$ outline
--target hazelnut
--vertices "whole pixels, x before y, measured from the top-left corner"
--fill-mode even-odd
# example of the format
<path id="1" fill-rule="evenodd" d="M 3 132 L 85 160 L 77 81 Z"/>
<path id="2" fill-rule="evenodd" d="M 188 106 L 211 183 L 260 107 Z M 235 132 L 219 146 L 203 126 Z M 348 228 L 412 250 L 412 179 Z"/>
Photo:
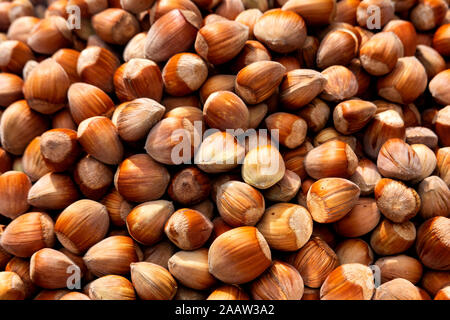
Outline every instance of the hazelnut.
<path id="1" fill-rule="evenodd" d="M 87 284 L 84 288 L 84 293 L 89 296 L 90 300 L 136 300 L 135 290 L 132 283 L 124 277 L 116 275 L 106 275 L 108 276 L 101 277 Z"/>
<path id="2" fill-rule="evenodd" d="M 152 127 L 145 143 L 145 149 L 150 156 L 157 161 L 167 165 L 179 164 L 185 160 L 189 160 L 192 158 L 194 149 L 199 140 L 195 136 L 199 134 L 189 120 L 170 117 L 162 120 Z"/>
<path id="3" fill-rule="evenodd" d="M 33 206 L 38 208 L 55 210 L 60 209 L 64 209 L 75 201 L 79 199 L 79 193 L 72 179 L 68 175 L 53 173 L 48 173 L 39 179 L 30 189 L 28 193 L 28 203 Z"/>
<path id="4" fill-rule="evenodd" d="M 113 91 L 114 87 L 113 78 L 114 80 L 114 74 L 116 70 L 121 65 L 118 59 L 110 50 L 97 46 L 89 46 L 81 52 L 77 62 L 77 72 L 79 76 L 84 82 L 95 86 L 108 93 Z"/>
<path id="5" fill-rule="evenodd" d="M 432 79 L 436 75 L 442 71 L 446 69 L 445 61 L 443 57 L 434 49 L 429 46 L 423 45 L 418 45 L 416 51 L 415 55 L 417 59 L 421 62 L 425 69 L 428 77 L 428 79 Z"/>
<path id="6" fill-rule="evenodd" d="M 208 255 L 209 270 L 212 275 L 225 283 L 234 284 L 246 283 L 255 279 L 259 276 L 270 266 L 272 261 L 270 249 L 266 241 L 260 232 L 254 227 L 239 227 L 224 233 L 215 239 L 210 247 Z"/>
<path id="7" fill-rule="evenodd" d="M 393 70 L 396 65 L 398 59 L 404 56 L 403 45 L 398 36 L 393 32 L 382 32 L 375 35 L 362 46 L 360 50 L 360 58 L 362 65 L 366 71 L 372 75 L 379 76 L 387 74 Z"/>
<path id="8" fill-rule="evenodd" d="M 331 66 L 321 72 L 327 81 L 324 87 L 324 89 L 321 95 L 322 98 L 327 101 L 340 101 L 348 99 L 356 94 L 358 90 L 358 83 L 354 74 L 347 68 L 343 66 L 335 66 Z"/>
<path id="9" fill-rule="evenodd" d="M 52 290 L 47 290 L 45 289 L 41 291 L 34 297 L 33 301 L 34 300 L 58 300 L 70 292 L 70 291 L 66 289 Z"/>
<path id="10" fill-rule="evenodd" d="M 214 290 L 208 297 L 207 300 L 250 300 L 248 295 L 239 287 L 234 285 L 222 285 Z"/>
<path id="11" fill-rule="evenodd" d="M 406 142 L 411 145 L 418 144 L 425 145 L 432 150 L 436 148 L 438 144 L 438 137 L 433 131 L 428 128 L 419 126 L 411 127 L 406 128 Z"/>
<path id="12" fill-rule="evenodd" d="M 70 168 L 76 161 L 80 153 L 81 149 L 77 141 L 77 132 L 70 129 L 54 129 L 46 132 L 40 137 L 40 151 L 46 167 L 55 172 L 63 172 Z"/>
<path id="13" fill-rule="evenodd" d="M 163 91 L 163 81 L 161 72 L 157 64 L 151 60 L 140 58 L 132 58 L 115 70 L 113 81 L 117 97 L 122 101 L 128 101 L 140 98 L 148 98 L 159 102 L 161 99 Z"/>
<path id="14" fill-rule="evenodd" d="M 144 250 L 144 261 L 153 263 L 161 266 L 168 269 L 168 262 L 170 258 L 174 255 L 177 249 L 171 242 L 167 241 L 162 241 L 150 247 L 149 247 Z"/>
<path id="15" fill-rule="evenodd" d="M 380 96 L 390 101 L 405 104 L 415 100 L 425 91 L 427 83 L 427 77 L 425 69 L 416 57 L 404 57 L 398 59 L 397 63 L 392 72 L 377 80 L 377 89 Z"/>
<path id="16" fill-rule="evenodd" d="M 25 100 L 21 100 L 13 103 L 6 109 L 1 118 L 0 123 L 0 135 L 2 147 L 11 154 L 16 155 L 21 155 L 32 140 L 44 132 L 48 129 L 48 119 L 42 115 L 32 110 Z"/>
<path id="17" fill-rule="evenodd" d="M 450 300 L 450 286 L 446 286 L 448 287 L 443 288 L 435 295 L 434 300 Z"/>
<path id="18" fill-rule="evenodd" d="M 443 0 L 422 0 L 410 11 L 410 18 L 412 22 L 417 29 L 421 31 L 427 31 L 433 29 L 438 26 L 443 22 L 446 13 L 448 9 L 448 4 Z"/>
<path id="19" fill-rule="evenodd" d="M 213 241 L 219 236 L 224 233 L 234 228 L 232 227 L 226 223 L 222 217 L 217 217 L 212 220 L 213 225 L 213 229 L 210 240 Z"/>
<path id="20" fill-rule="evenodd" d="M 145 57 L 145 50 L 144 50 L 147 33 L 148 32 L 140 32 L 134 36 L 130 40 L 125 47 L 124 51 L 123 52 L 123 59 L 125 62 L 129 62 L 130 60 L 135 58 L 140 59 L 144 59 Z"/>
<path id="21" fill-rule="evenodd" d="M 262 10 L 258 8 L 247 8 L 249 9 L 245 10 L 238 14 L 236 18 L 234 19 L 235 21 L 245 25 L 249 28 L 249 39 L 253 39 L 255 38 L 254 33 L 254 29 L 255 25 L 258 20 L 263 14 Z M 263 2 L 265 1 L 260 1 Z"/>
<path id="22" fill-rule="evenodd" d="M 450 24 L 447 23 L 439 27 L 434 34 L 433 38 L 432 39 L 432 47 L 437 51 L 443 56 L 447 57 L 450 56 Z"/>
<path id="23" fill-rule="evenodd" d="M 174 207 L 171 202 L 164 200 L 157 200 L 143 203 L 139 205 L 132 210 L 131 210 L 126 219 L 128 231 L 133 238 L 140 243 L 147 245 L 152 245 L 161 240 L 164 233 L 164 225 L 174 211 Z"/>
<path id="24" fill-rule="evenodd" d="M 364 241 L 360 239 L 348 239 L 339 243 L 336 249 L 336 254 L 338 257 L 341 265 L 356 263 L 366 265 L 372 265 L 374 257 L 372 250 L 368 244 Z"/>
<path id="25" fill-rule="evenodd" d="M 199 91 L 201 101 L 204 103 L 211 94 L 218 91 L 228 91 L 233 92 L 234 90 L 236 75 L 224 75 L 220 74 L 218 75 L 213 75 L 206 80 L 203 84 Z"/>
<path id="26" fill-rule="evenodd" d="M 405 139 L 405 129 L 404 122 L 399 113 L 393 110 L 387 110 L 376 114 L 364 133 L 363 141 L 364 151 L 370 158 L 375 159 L 377 158 L 382 145 L 390 139 L 394 138 Z"/>
<path id="27" fill-rule="evenodd" d="M 435 75 L 432 79 L 429 84 L 429 90 L 433 97 L 439 104 L 446 105 L 450 105 L 450 95 L 445 88 L 450 80 L 450 70 L 449 69 L 442 71 Z M 438 134 L 441 138 L 443 145 L 450 145 L 450 141 L 447 140 L 444 133 L 449 131 L 440 130 L 439 125 L 440 122 L 446 122 L 442 120 L 444 120 L 446 116 L 439 114 L 450 113 L 446 110 L 450 110 L 446 107 L 438 111 L 438 118 L 436 119 L 437 125 L 436 129 Z M 443 128 L 444 127 L 448 128 L 448 124 L 443 124 Z M 439 119 L 441 117 L 444 119 Z"/>
<path id="28" fill-rule="evenodd" d="M 127 200 L 133 202 L 144 202 L 158 199 L 164 194 L 169 183 L 170 177 L 168 170 L 162 165 L 153 160 L 151 157 L 146 154 L 136 154 L 124 160 L 119 166 L 114 178 L 114 183 L 117 191 Z"/>
<path id="29" fill-rule="evenodd" d="M 362 97 L 372 92 L 371 83 L 372 85 L 372 77 L 367 73 L 363 67 L 361 62 L 360 59 L 356 58 L 352 60 L 348 66 L 349 70 L 355 75 L 357 83 L 358 83 L 358 89 L 355 96 Z"/>
<path id="30" fill-rule="evenodd" d="M 251 186 L 245 183 L 237 181 L 230 181 L 223 184 L 221 184 L 217 191 L 216 202 L 219 213 L 226 223 L 233 227 L 244 226 L 253 226 L 259 221 L 265 210 L 265 203 L 264 198 L 260 192 Z"/>
<path id="31" fill-rule="evenodd" d="M 11 171 L 12 167 L 12 159 L 11 157 L 4 149 L 0 148 L 0 175 L 8 171 Z"/>
<path id="32" fill-rule="evenodd" d="M 233 59 L 228 63 L 231 69 L 234 73 L 238 73 L 241 69 L 250 64 L 254 62 L 261 61 L 271 61 L 271 56 L 268 50 L 261 42 L 251 40 L 247 40 L 243 48 L 239 54 Z"/>
<path id="33" fill-rule="evenodd" d="M 286 70 L 284 66 L 277 62 L 271 61 L 259 61 L 250 64 L 240 70 L 236 77 L 235 86 L 236 93 L 248 104 L 257 104 L 269 98 L 275 91 L 281 82 Z"/>
<path id="34" fill-rule="evenodd" d="M 204 104 L 203 113 L 205 120 L 209 127 L 218 129 L 224 131 L 227 129 L 238 129 L 247 130 L 249 123 L 249 112 L 246 105 L 239 96 L 229 91 L 218 91 L 209 95 Z"/>
<path id="35" fill-rule="evenodd" d="M 111 99 L 104 91 L 97 87 L 86 83 L 79 82 L 71 85 L 67 93 L 70 110 L 72 116 L 75 123 L 80 124 L 82 121 L 95 116 L 104 116 L 109 117 L 113 113 L 115 106 Z"/>
<path id="36" fill-rule="evenodd" d="M 357 237 L 362 236 L 368 233 L 374 229 L 377 225 L 380 219 L 380 212 L 378 208 L 375 200 L 371 198 L 364 198 L 360 197 L 357 202 L 350 212 L 345 216 L 334 224 L 334 228 L 339 235 L 346 237 Z"/>
<path id="37" fill-rule="evenodd" d="M 336 65 L 348 65 L 352 59 L 355 58 L 358 51 L 359 43 L 357 36 L 353 32 L 343 28 L 339 28 L 328 32 L 321 42 L 317 52 L 316 64 L 319 69 L 324 69 Z M 335 53 L 339 51 L 339 55 Z"/>
<path id="38" fill-rule="evenodd" d="M 43 248 L 33 254 L 30 260 L 30 277 L 34 284 L 38 285 L 40 287 L 48 289 L 66 288 L 70 274 L 69 270 L 79 270 L 78 266 L 67 256 L 63 252 L 48 248 Z"/>
<path id="39" fill-rule="evenodd" d="M 133 13 L 137 14 L 150 8 L 154 1 L 152 0 L 139 1 L 133 0 L 120 0 L 121 7 L 125 10 L 129 11 Z"/>
<path id="40" fill-rule="evenodd" d="M 336 107 L 333 112 L 333 117 L 335 128 L 341 133 L 346 135 L 354 133 L 360 131 L 372 118 L 375 114 L 376 110 L 376 105 L 370 102 L 361 100 L 349 100 L 340 103 Z"/>
<path id="41" fill-rule="evenodd" d="M 306 156 L 304 163 L 307 174 L 315 179 L 320 179 L 328 177 L 338 177 L 347 178 L 353 175 L 358 165 L 358 159 L 357 157 L 349 145 L 344 142 L 337 140 L 332 140 L 324 143 L 310 151 Z"/>
<path id="42" fill-rule="evenodd" d="M 409 221 L 399 224 L 393 223 L 386 219 L 384 219 L 371 234 L 370 244 L 372 248 L 377 254 L 385 256 L 386 255 L 392 255 L 404 252 L 412 246 L 416 238 L 416 229 L 413 223 Z"/>
<path id="43" fill-rule="evenodd" d="M 153 24 L 161 17 L 165 14 L 169 12 L 174 9 L 186 10 L 190 11 L 196 15 L 201 20 L 201 13 L 197 7 L 198 3 L 193 2 L 186 0 L 175 0 L 177 1 L 169 0 L 161 0 L 155 2 L 153 6 L 153 1 L 148 1 L 149 5 L 142 9 L 134 13 L 138 13 L 147 9 L 151 6 L 150 13 L 150 23 Z M 139 8 L 139 6 L 132 2 L 133 9 L 137 11 L 136 8 Z M 143 6 L 145 2 L 140 5 Z M 126 8 L 123 9 L 127 10 Z"/>
<path id="44" fill-rule="evenodd" d="M 435 270 L 441 270 L 448 271 L 450 268 L 449 264 L 450 254 L 448 237 L 450 225 L 450 219 L 448 218 L 439 216 L 426 220 L 420 227 L 417 233 L 416 250 L 421 261 L 425 266 Z"/>
<path id="45" fill-rule="evenodd" d="M 357 8 L 360 2 L 359 0 L 345 0 L 337 2 L 336 7 L 336 15 L 334 19 L 334 21 L 339 22 L 343 22 L 348 23 L 352 25 L 356 25 L 356 14 Z"/>
<path id="46" fill-rule="evenodd" d="M 1 247 L 9 253 L 19 257 L 29 257 L 42 248 L 53 247 L 55 241 L 54 224 L 51 218 L 47 214 L 39 212 L 31 212 L 22 215 L 16 218 L 10 223 L 8 225 L 2 234 L 1 241 Z"/>
<path id="47" fill-rule="evenodd" d="M 416 153 L 420 160 L 422 169 L 420 172 L 420 176 L 415 180 L 411 181 L 414 183 L 419 182 L 428 177 L 434 172 L 436 165 L 437 162 L 435 154 L 430 148 L 423 144 L 414 144 L 410 146 L 412 147 L 412 148 Z"/>
<path id="48" fill-rule="evenodd" d="M 53 54 L 52 59 L 56 61 L 65 71 L 69 78 L 72 83 L 79 82 L 80 78 L 77 71 L 77 65 L 78 59 L 81 53 L 72 49 L 64 48 L 59 50 Z"/>
<path id="49" fill-rule="evenodd" d="M 198 125 L 198 121 L 199 122 L 203 125 L 202 126 L 201 130 L 203 134 L 205 132 L 205 128 L 203 126 L 205 122 L 204 123 L 204 118 L 202 110 L 200 108 L 189 106 L 180 106 L 182 107 L 177 107 L 172 109 L 164 114 L 163 118 L 169 118 L 169 117 L 189 120 L 194 126 Z"/>
<path id="50" fill-rule="evenodd" d="M 250 290 L 252 297 L 256 300 L 300 300 L 303 295 L 304 287 L 302 278 L 297 270 L 292 266 L 286 263 L 278 261 L 274 261 L 271 267 L 267 271 L 254 281 L 251 283 Z"/>
<path id="51" fill-rule="evenodd" d="M 29 47 L 23 42 L 15 40 L 8 40 L 0 43 L 0 50 L 2 53 L 0 56 L 0 66 L 5 72 L 9 72 L 19 74 L 21 73 L 27 61 L 35 59 L 33 53 Z"/>
<path id="52" fill-rule="evenodd" d="M 216 279 L 209 273 L 208 258 L 208 249 L 204 248 L 193 251 L 180 251 L 174 254 L 168 261 L 168 267 L 171 274 L 182 284 L 190 288 L 200 290 L 206 290 L 212 287 L 216 283 Z"/>
<path id="53" fill-rule="evenodd" d="M 402 139 L 392 138 L 385 142 L 380 149 L 377 160 L 377 166 L 379 171 L 384 177 L 393 178 L 406 181 L 417 179 L 421 175 L 422 165 L 419 157 L 412 147 L 406 143 Z"/>
<path id="54" fill-rule="evenodd" d="M 104 238 L 109 228 L 109 216 L 106 207 L 97 202 L 90 200 L 79 200 L 66 208 L 58 217 L 55 224 L 55 232 L 58 239 L 63 246 L 70 251 L 76 254 L 81 254 L 93 245 Z"/>
<path id="55" fill-rule="evenodd" d="M 117 128 L 119 135 L 124 141 L 131 142 L 139 141 L 146 138 L 151 128 L 161 120 L 165 111 L 165 107 L 153 100 L 148 98 L 140 98 L 122 104 L 115 109 L 112 119 L 112 121 Z"/>
<path id="56" fill-rule="evenodd" d="M 269 106 L 265 103 L 264 102 L 259 104 L 250 106 L 248 107 L 249 113 L 249 128 L 251 128 L 255 129 L 259 127 L 262 121 L 266 116 L 267 115 Z"/>
<path id="57" fill-rule="evenodd" d="M 8 29 L 7 35 L 7 39 L 20 41 L 26 43 L 35 25 L 39 23 L 42 20 L 33 16 L 25 16 L 16 19 L 12 22 Z"/>
<path id="58" fill-rule="evenodd" d="M 180 171 L 174 175 L 168 189 L 169 196 L 175 201 L 184 205 L 192 205 L 200 202 L 206 199 L 209 195 L 211 188 L 210 178 L 196 167 L 189 167 Z"/>
<path id="59" fill-rule="evenodd" d="M 120 140 L 117 129 L 110 119 L 100 116 L 96 116 L 82 121 L 79 125 L 77 135 L 79 143 L 87 153 L 103 163 L 112 165 L 120 163 L 123 157 L 123 146 Z M 98 147 L 102 145 L 102 149 Z"/>
<path id="60" fill-rule="evenodd" d="M 158 62 L 166 61 L 173 55 L 187 50 L 194 42 L 198 29 L 200 26 L 201 22 L 197 16 L 191 11 L 185 10 L 173 9 L 157 20 L 151 27 L 147 35 L 144 48 L 146 58 Z"/>
<path id="61" fill-rule="evenodd" d="M 368 159 L 363 158 L 359 162 L 354 174 L 350 178 L 351 181 L 355 183 L 359 187 L 361 191 L 361 195 L 367 195 L 372 194 L 374 190 L 376 185 L 381 178 L 381 176 L 376 165 Z"/>
<path id="62" fill-rule="evenodd" d="M 41 20 L 34 25 L 27 38 L 27 43 L 30 48 L 37 53 L 50 55 L 62 48 L 70 47 L 73 41 L 73 37 L 66 20 L 62 17 L 56 16 L 52 16 Z"/>
<path id="63" fill-rule="evenodd" d="M 207 24 L 198 31 L 195 41 L 195 50 L 200 56 L 210 63 L 216 65 L 225 63 L 237 56 L 244 46 L 246 41 L 248 40 L 248 32 L 249 28 L 245 25 L 234 21 L 219 21 Z"/>
<path id="64" fill-rule="evenodd" d="M 403 223 L 414 217 L 419 211 L 421 204 L 421 200 L 418 194 L 413 188 L 409 188 L 401 182 L 384 178 L 379 181 L 376 186 L 374 192 L 378 208 L 384 216 L 393 222 L 398 223 Z"/>
<path id="65" fill-rule="evenodd" d="M 286 169 L 292 171 L 297 174 L 301 180 L 307 179 L 307 175 L 304 163 L 306 156 L 313 148 L 313 147 L 309 141 L 305 141 L 301 146 L 293 150 L 288 151 L 283 154 L 283 158 L 285 162 Z"/>
<path id="66" fill-rule="evenodd" d="M 199 89 L 205 81 L 208 75 L 208 68 L 205 62 L 198 55 L 190 53 L 180 53 L 171 57 L 167 62 L 162 72 L 162 76 L 164 87 L 166 92 L 174 96 L 184 96 L 192 93 Z"/>
<path id="67" fill-rule="evenodd" d="M 311 236 L 313 224 L 312 219 L 308 211 L 304 207 L 289 203 L 279 203 L 267 208 L 260 221 L 256 226 L 267 241 L 270 247 L 276 250 L 287 251 L 294 251 L 299 249 L 305 245 Z"/>
<path id="68" fill-rule="evenodd" d="M 286 170 L 284 175 L 282 179 L 273 186 L 268 189 L 264 190 L 264 196 L 269 200 L 275 202 L 288 202 L 294 198 L 297 194 L 301 186 L 301 180 L 299 176 L 295 172 L 288 170 Z"/>
<path id="69" fill-rule="evenodd" d="M 372 270 L 367 266 L 357 263 L 351 263 L 349 264 L 345 264 L 338 267 L 328 275 L 320 290 L 320 300 L 371 300 L 374 291 L 374 287 Z"/>
<path id="70" fill-rule="evenodd" d="M 203 246 L 206 242 L 211 234 L 213 227 L 211 221 L 198 211 L 191 209 L 179 209 L 172 214 L 165 224 L 164 231 L 167 237 L 182 250 L 194 250 Z"/>
<path id="71" fill-rule="evenodd" d="M 326 103 L 318 98 L 315 98 L 308 104 L 300 109 L 297 114 L 306 121 L 309 130 L 313 132 L 317 132 L 324 128 L 329 118 L 330 114 L 330 109 Z"/>
<path id="72" fill-rule="evenodd" d="M 301 64 L 308 68 L 315 68 L 316 66 L 316 59 L 318 48 L 320 44 L 318 39 L 312 36 L 307 36 L 304 43 L 302 48 L 298 50 L 298 54 L 297 56 Z"/>
<path id="73" fill-rule="evenodd" d="M 76 292 L 69 292 L 71 293 L 67 293 L 60 298 L 59 300 L 91 300 L 87 295 L 82 293 Z"/>
<path id="74" fill-rule="evenodd" d="M 5 271 L 13 272 L 17 274 L 21 279 L 24 285 L 25 297 L 28 298 L 33 297 L 37 290 L 37 286 L 33 282 L 30 276 L 30 263 L 28 259 L 24 259 L 16 257 L 10 259 L 4 268 Z"/>
<path id="75" fill-rule="evenodd" d="M 273 186 L 283 178 L 286 169 L 284 161 L 277 149 L 269 144 L 269 145 L 258 146 L 251 149 L 245 157 L 242 167 L 242 177 L 246 183 L 260 189 L 267 189 Z"/>
<path id="76" fill-rule="evenodd" d="M 421 285 L 430 295 L 434 296 L 441 289 L 449 285 L 450 283 L 450 273 L 446 271 L 427 270 L 423 275 L 421 283 Z"/>
<path id="77" fill-rule="evenodd" d="M 204 139 L 196 153 L 195 158 L 195 162 L 200 169 L 208 173 L 217 173 L 230 171 L 241 163 L 245 155 L 245 149 L 239 144 L 234 136 L 225 132 L 216 132 Z"/>
<path id="78" fill-rule="evenodd" d="M 416 53 L 417 40 L 417 36 L 416 31 L 414 26 L 411 22 L 403 20 L 397 19 L 388 22 L 383 28 L 383 32 L 392 32 L 398 36 L 403 45 L 404 52 L 404 56 L 412 56 Z M 416 2 L 416 0 L 411 1 L 407 0 L 408 1 L 394 1 L 396 6 L 400 2 Z"/>
<path id="79" fill-rule="evenodd" d="M 373 300 L 422 300 L 422 297 L 418 288 L 414 286 L 411 282 L 405 279 L 401 278 L 397 278 L 389 281 L 376 288 Z"/>
<path id="80" fill-rule="evenodd" d="M 395 256 L 383 257 L 379 259 L 374 264 L 379 267 L 381 272 L 381 282 L 384 283 L 392 280 L 398 278 L 402 278 L 407 280 L 416 285 L 422 277 L 422 273 L 423 269 L 422 264 L 416 259 L 412 257 L 405 255 L 397 255 Z"/>
<path id="81" fill-rule="evenodd" d="M 335 222 L 341 219 L 350 212 L 352 208 L 356 205 L 358 198 L 359 200 L 360 191 L 358 186 L 352 182 L 348 180 L 340 178 L 325 178 L 319 180 L 312 184 L 308 192 L 307 199 L 307 203 L 308 209 L 311 214 L 314 221 L 321 223 L 328 223 Z"/>
<path id="82" fill-rule="evenodd" d="M 445 182 L 440 178 L 436 176 L 431 176 L 424 179 L 419 185 L 418 189 L 418 193 L 421 199 L 422 203 L 420 210 L 420 214 L 424 219 L 428 219 L 437 216 L 441 216 L 448 217 L 450 214 L 450 192 L 449 188 Z"/>
<path id="83" fill-rule="evenodd" d="M 285 77 L 282 82 L 280 88 L 280 100 L 286 108 L 295 110 L 305 106 L 321 93 L 325 85 L 326 81 L 322 74 L 316 71 L 307 69 L 296 69 L 286 73 Z"/>
<path id="84" fill-rule="evenodd" d="M 334 0 L 317 0 L 313 1 L 309 0 L 306 1 L 302 0 L 290 0 L 285 2 L 281 9 L 295 12 L 304 18 L 308 26 L 317 26 L 326 25 L 330 23 L 333 19 L 335 15 L 336 1 Z"/>
<path id="85" fill-rule="evenodd" d="M 137 262 L 142 259 L 142 253 L 132 239 L 132 238 L 125 236 L 112 236 L 107 238 L 106 238 L 92 246 L 86 253 L 83 258 L 83 260 L 88 270 L 96 276 L 101 277 L 110 274 L 125 275 L 130 272 L 130 264 Z"/>
<path id="86" fill-rule="evenodd" d="M 0 291 L 0 300 L 25 300 L 25 291 L 26 289 L 24 284 L 20 277 L 14 272 L 6 271 L 2 271 L 0 274 L 0 284 L 1 282 Z"/>
<path id="87" fill-rule="evenodd" d="M 270 130 L 277 130 L 279 135 L 278 139 L 281 144 L 291 149 L 293 149 L 301 145 L 304 141 L 306 137 L 307 125 L 305 121 L 301 118 L 295 115 L 289 113 L 279 112 L 272 114 L 265 119 L 265 123 L 269 131 Z"/>
<path id="88" fill-rule="evenodd" d="M 335 253 L 320 237 L 312 237 L 302 248 L 291 256 L 287 261 L 291 264 L 298 270 L 306 286 L 313 288 L 320 288 L 327 277 L 339 264 L 337 255 Z"/>
<path id="89" fill-rule="evenodd" d="M 29 203 L 27 202 L 27 198 L 29 191 L 32 187 L 31 182 L 27 175 L 22 172 L 16 171 L 9 171 L 0 175 L 0 211 L 2 215 L 11 219 L 14 219 L 27 211 L 29 207 Z"/>
<path id="90" fill-rule="evenodd" d="M 237 15 L 245 10 L 244 5 L 242 1 L 236 0 L 224 0 L 219 3 L 215 10 L 216 14 L 217 14 L 227 19 L 234 20 L 237 16 Z"/>
<path id="91" fill-rule="evenodd" d="M 442 148 L 438 150 L 436 154 L 437 162 L 437 172 L 440 178 L 449 186 L 450 186 L 450 147 L 445 147 L 447 148 Z"/>
<path id="92" fill-rule="evenodd" d="M 448 137 L 448 135 L 450 131 L 450 127 L 448 121 L 450 117 L 450 105 L 440 110 L 439 111 L 436 118 L 436 132 L 442 145 L 445 147 L 450 146 L 450 140 Z"/>
<path id="93" fill-rule="evenodd" d="M 288 53 L 301 48 L 306 38 L 306 28 L 305 23 L 302 17 L 291 10 L 292 11 L 284 11 L 280 9 L 274 9 L 264 13 L 264 14 L 259 18 L 254 26 L 253 31 L 254 34 L 257 39 L 266 45 L 272 50 L 279 53 Z"/>
<path id="94" fill-rule="evenodd" d="M 32 182 L 39 180 L 43 176 L 51 171 L 46 164 L 42 155 L 40 146 L 40 142 L 41 138 L 40 137 L 36 137 L 29 143 L 24 152 L 21 161 L 22 169 L 25 174 L 29 177 Z"/>
<path id="95" fill-rule="evenodd" d="M 139 32 L 139 24 L 135 17 L 127 11 L 117 8 L 109 8 L 96 14 L 92 18 L 92 26 L 99 37 L 104 41 L 111 44 L 122 45 L 126 44 L 133 36 Z"/>

